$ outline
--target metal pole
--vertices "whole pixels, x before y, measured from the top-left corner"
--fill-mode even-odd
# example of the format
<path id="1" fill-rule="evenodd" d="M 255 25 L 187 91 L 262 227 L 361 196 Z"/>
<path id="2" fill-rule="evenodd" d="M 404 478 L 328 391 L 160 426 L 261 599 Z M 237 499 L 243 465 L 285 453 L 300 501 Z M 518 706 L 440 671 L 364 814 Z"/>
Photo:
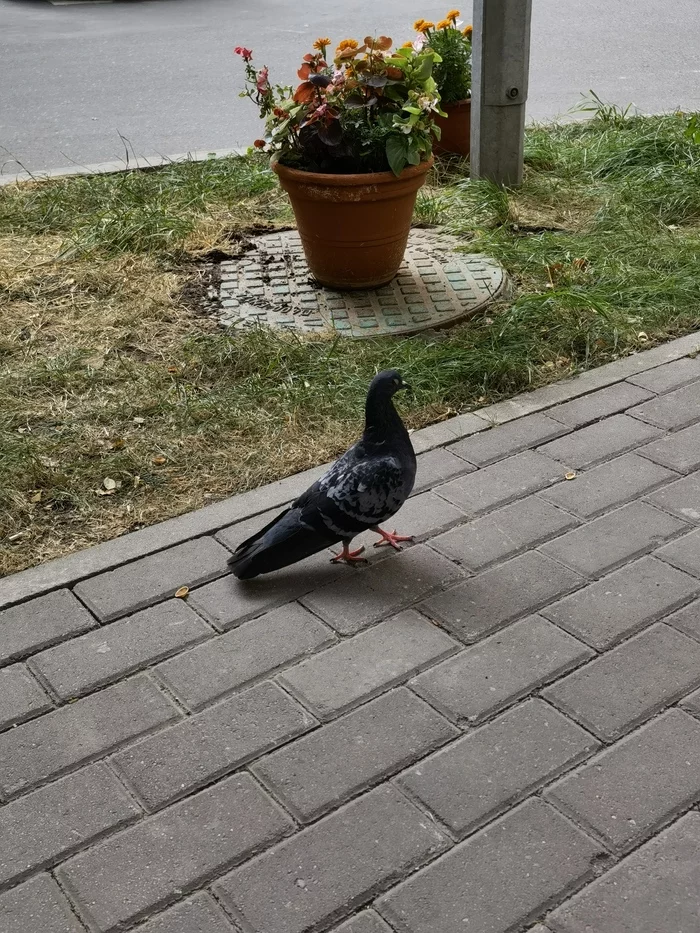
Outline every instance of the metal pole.
<path id="1" fill-rule="evenodd" d="M 473 0 L 472 118 L 471 131 L 471 178 L 488 178 L 498 184 L 513 186 L 522 183 L 525 111 L 528 82 L 531 12 L 532 0 Z"/>

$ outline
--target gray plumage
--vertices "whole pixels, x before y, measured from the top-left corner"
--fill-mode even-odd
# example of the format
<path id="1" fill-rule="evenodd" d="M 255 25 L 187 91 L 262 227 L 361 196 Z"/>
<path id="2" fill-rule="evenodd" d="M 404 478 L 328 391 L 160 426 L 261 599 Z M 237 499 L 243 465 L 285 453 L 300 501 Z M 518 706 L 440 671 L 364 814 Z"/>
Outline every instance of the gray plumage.
<path id="1" fill-rule="evenodd" d="M 355 536 L 368 529 L 376 529 L 398 511 L 411 493 L 415 481 L 416 457 L 407 431 L 393 404 L 393 394 L 407 387 L 396 370 L 385 370 L 376 375 L 369 388 L 365 409 L 365 429 L 362 437 L 286 510 L 258 532 L 240 545 L 228 562 L 239 579 L 247 579 L 285 567 L 339 542 L 343 543 L 343 556 L 347 551 L 347 545 Z"/>

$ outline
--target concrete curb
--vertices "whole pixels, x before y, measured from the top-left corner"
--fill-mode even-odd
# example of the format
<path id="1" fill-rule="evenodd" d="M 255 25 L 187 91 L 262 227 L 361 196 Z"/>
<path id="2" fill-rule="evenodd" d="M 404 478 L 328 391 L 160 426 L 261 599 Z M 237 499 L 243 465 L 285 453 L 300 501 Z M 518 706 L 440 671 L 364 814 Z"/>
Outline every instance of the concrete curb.
<path id="1" fill-rule="evenodd" d="M 42 181 L 64 177 L 99 174 L 112 174 L 161 167 L 169 164 L 189 161 L 199 162 L 214 158 L 223 158 L 233 155 L 244 156 L 247 151 L 244 147 L 203 151 L 195 151 L 167 156 L 156 155 L 152 156 L 139 156 L 128 162 L 122 159 L 99 163 L 80 165 L 76 164 L 43 171 L 31 172 L 24 171 L 10 175 L 4 175 L 0 167 L 0 187 L 26 181 Z"/>
<path id="2" fill-rule="evenodd" d="M 210 534 L 271 509 L 286 505 L 322 474 L 327 465 L 320 466 L 232 497 L 200 509 L 4 578 L 0 583 L 0 609 L 10 606 L 203 535 Z M 417 453 L 421 454 L 500 424 L 517 419 L 625 380 L 629 377 L 696 353 L 700 350 L 700 330 L 647 351 L 640 352 L 569 379 L 564 380 L 428 427 L 413 433 L 412 440 Z"/>

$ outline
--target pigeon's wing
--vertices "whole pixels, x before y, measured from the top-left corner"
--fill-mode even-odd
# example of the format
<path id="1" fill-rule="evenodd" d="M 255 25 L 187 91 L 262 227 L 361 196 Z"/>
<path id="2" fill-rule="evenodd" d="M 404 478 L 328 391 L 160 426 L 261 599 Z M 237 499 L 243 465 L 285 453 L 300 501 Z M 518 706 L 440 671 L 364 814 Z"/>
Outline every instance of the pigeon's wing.
<path id="1" fill-rule="evenodd" d="M 406 499 L 405 471 L 399 459 L 394 454 L 364 458 L 354 458 L 354 462 L 346 462 L 343 469 L 331 471 L 319 480 L 319 489 L 312 506 L 320 512 L 327 527 L 338 533 L 355 534 L 367 527 L 372 527 L 395 514 Z"/>

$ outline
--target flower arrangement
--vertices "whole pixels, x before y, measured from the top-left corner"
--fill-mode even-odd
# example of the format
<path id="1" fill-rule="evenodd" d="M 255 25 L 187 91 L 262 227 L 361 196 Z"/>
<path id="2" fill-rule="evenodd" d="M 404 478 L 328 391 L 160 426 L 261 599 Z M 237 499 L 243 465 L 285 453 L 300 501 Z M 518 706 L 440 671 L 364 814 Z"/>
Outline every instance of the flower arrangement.
<path id="1" fill-rule="evenodd" d="M 427 44 L 392 50 L 392 40 L 385 36 L 365 38 L 362 44 L 351 38 L 340 42 L 331 58 L 328 53 L 331 46 L 330 38 L 319 38 L 313 43 L 314 52 L 305 55 L 297 74 L 301 82 L 296 88 L 271 85 L 267 66 L 258 69 L 252 64 L 253 52 L 243 47 L 234 48 L 245 64 L 246 89 L 240 94 L 254 100 L 266 122 L 266 138 L 255 142 L 255 146 L 269 153 L 283 165 L 309 171 L 336 174 L 353 174 L 392 171 L 396 176 L 408 165 L 417 165 L 431 156 L 433 138 L 440 138 L 433 118 L 442 112 L 433 70 L 441 61 L 439 53 Z"/>
<path id="2" fill-rule="evenodd" d="M 429 47 L 439 54 L 439 60 L 435 67 L 433 74 L 443 105 L 470 98 L 471 87 L 472 25 L 462 28 L 458 19 L 461 13 L 457 10 L 450 10 L 445 18 L 436 24 L 422 19 L 418 20 L 413 24 L 418 36 L 413 45 L 419 48 Z"/>

